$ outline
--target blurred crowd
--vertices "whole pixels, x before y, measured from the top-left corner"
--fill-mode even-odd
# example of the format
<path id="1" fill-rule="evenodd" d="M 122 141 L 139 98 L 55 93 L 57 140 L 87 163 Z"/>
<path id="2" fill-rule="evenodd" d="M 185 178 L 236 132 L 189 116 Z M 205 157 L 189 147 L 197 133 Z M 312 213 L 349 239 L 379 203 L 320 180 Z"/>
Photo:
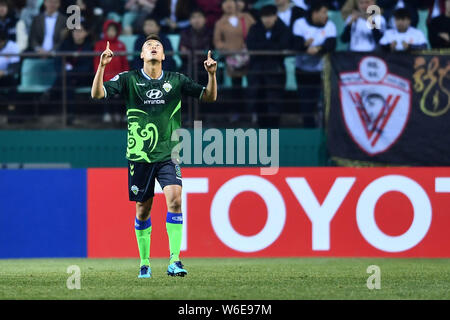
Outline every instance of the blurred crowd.
<path id="1" fill-rule="evenodd" d="M 248 50 L 262 50 L 269 51 L 294 50 L 298 52 L 295 64 L 299 95 L 309 97 L 302 107 L 306 112 L 315 110 L 319 97 L 324 54 L 335 50 L 338 42 L 347 44 L 348 50 L 361 52 L 382 51 L 401 51 L 450 47 L 450 0 L 251 0 L 0 0 L 0 83 L 0 87 L 13 83 L 21 61 L 18 57 L 2 57 L 1 54 L 13 54 L 25 52 L 34 52 L 46 56 L 53 51 L 72 52 L 102 52 L 108 40 L 113 52 L 127 52 L 127 45 L 120 38 L 134 35 L 134 51 L 140 51 L 147 35 L 155 33 L 159 35 L 166 51 L 173 51 L 170 35 L 179 35 L 179 52 L 214 49 L 218 52 L 231 53 L 221 55 L 226 73 L 231 80 L 231 87 L 240 87 L 244 76 L 248 82 L 247 97 L 264 99 L 271 102 L 265 106 L 265 111 L 277 112 L 282 97 L 285 74 L 284 56 L 275 54 L 250 56 Z M 69 85 L 73 87 L 89 86 L 99 58 L 73 57 L 65 61 Z M 105 81 L 122 71 L 142 67 L 142 62 L 137 54 L 132 60 L 124 56 L 117 56 L 105 71 Z M 66 20 L 75 12 L 66 9 L 73 5 L 79 6 L 81 17 L 80 28 L 69 30 Z M 162 67 L 167 70 L 186 72 L 186 63 L 177 64 L 172 56 L 168 56 Z M 340 13 L 344 26 L 338 35 L 338 27 L 329 17 L 329 11 Z M 367 9 L 374 4 L 380 7 L 382 15 L 373 20 Z M 427 10 L 428 14 L 425 29 L 418 27 L 420 10 Z M 257 122 L 257 109 L 254 103 L 246 103 L 245 111 L 253 114 L 253 120 Z M 305 127 L 316 126 L 315 118 L 305 119 Z M 55 90 L 47 93 L 49 100 Z M 368 28 L 368 18 L 374 27 Z"/>

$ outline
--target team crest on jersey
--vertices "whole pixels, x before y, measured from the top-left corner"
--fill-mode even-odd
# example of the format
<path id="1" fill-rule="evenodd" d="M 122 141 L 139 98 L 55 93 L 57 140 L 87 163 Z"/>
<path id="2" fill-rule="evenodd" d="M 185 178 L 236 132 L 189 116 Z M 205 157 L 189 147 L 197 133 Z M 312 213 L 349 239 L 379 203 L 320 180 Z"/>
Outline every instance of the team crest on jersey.
<path id="1" fill-rule="evenodd" d="M 400 137 L 408 121 L 411 108 L 411 89 L 409 81 L 389 72 L 386 63 L 378 57 L 369 56 L 362 59 L 359 66 L 359 71 L 340 73 L 340 88 L 341 106 L 344 120 L 349 133 L 357 145 L 365 152 L 370 155 L 375 155 L 387 151 Z"/>
<path id="2" fill-rule="evenodd" d="M 127 154 L 127 158 L 132 161 L 143 161 L 150 162 L 148 155 L 150 153 L 154 150 L 158 142 L 159 133 L 156 125 L 148 121 L 150 118 L 148 114 L 142 110 L 136 109 L 130 109 L 127 111 L 128 121 L 128 135 Z M 144 119 L 145 127 L 142 127 L 140 123 L 140 119 Z"/>
<path id="3" fill-rule="evenodd" d="M 163 89 L 167 92 L 165 93 L 169 93 L 171 91 L 172 87 L 172 86 L 169 82 L 165 82 L 163 86 Z"/>

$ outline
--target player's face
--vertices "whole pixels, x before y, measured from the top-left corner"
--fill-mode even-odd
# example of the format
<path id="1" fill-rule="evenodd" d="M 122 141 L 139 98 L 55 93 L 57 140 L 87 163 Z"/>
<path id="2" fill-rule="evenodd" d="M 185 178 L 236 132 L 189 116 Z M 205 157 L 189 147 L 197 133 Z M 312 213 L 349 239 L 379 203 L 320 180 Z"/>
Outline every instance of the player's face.
<path id="1" fill-rule="evenodd" d="M 142 48 L 141 57 L 144 61 L 145 62 L 158 61 L 162 62 L 161 61 L 165 60 L 164 50 L 162 45 L 159 41 L 155 40 L 149 40 L 144 43 L 144 44 Z"/>

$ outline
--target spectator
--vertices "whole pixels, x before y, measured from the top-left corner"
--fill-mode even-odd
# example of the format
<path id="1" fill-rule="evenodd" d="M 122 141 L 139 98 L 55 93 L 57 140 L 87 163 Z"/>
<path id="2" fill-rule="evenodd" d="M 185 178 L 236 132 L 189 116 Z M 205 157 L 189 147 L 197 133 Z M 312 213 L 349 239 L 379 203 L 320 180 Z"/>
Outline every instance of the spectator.
<path id="1" fill-rule="evenodd" d="M 206 23 L 206 19 L 205 15 L 201 9 L 194 9 L 190 16 L 190 28 L 182 31 L 180 39 L 180 51 L 182 52 L 198 50 L 207 50 L 211 48 L 212 44 L 212 33 L 211 29 L 207 28 Z"/>
<path id="2" fill-rule="evenodd" d="M 248 77 L 250 102 L 246 104 L 248 112 L 252 112 L 252 121 L 254 124 L 257 120 L 257 104 L 255 100 L 264 100 L 263 106 L 258 110 L 274 114 L 264 118 L 259 123 L 260 127 L 270 127 L 275 128 L 279 126 L 279 115 L 282 111 L 282 105 L 281 101 L 283 94 L 285 78 L 284 56 L 280 55 L 276 56 L 255 56 L 251 57 Z M 273 5 L 269 5 L 261 8 L 260 13 L 260 20 L 250 28 L 247 40 L 247 46 L 249 50 L 263 50 L 274 51 L 288 49 L 291 37 L 288 28 L 277 15 L 277 7 Z"/>
<path id="3" fill-rule="evenodd" d="M 395 24 L 396 28 L 387 30 L 384 35 L 380 41 L 380 44 L 384 50 L 393 52 L 398 51 L 404 51 L 426 49 L 427 45 L 426 39 L 423 33 L 419 30 L 411 26 L 411 15 L 409 10 L 405 8 L 401 8 L 396 10 L 394 14 Z"/>
<path id="4" fill-rule="evenodd" d="M 38 0 L 27 0 L 26 5 L 21 11 L 20 14 L 20 20 L 24 22 L 28 34 L 30 32 L 32 23 L 34 18 L 39 15 L 40 10 L 39 5 L 40 1 Z"/>
<path id="5" fill-rule="evenodd" d="M 444 14 L 432 19 L 429 27 L 428 32 L 430 44 L 432 48 L 450 48 L 450 0 L 445 0 L 445 9 Z"/>
<path id="6" fill-rule="evenodd" d="M 14 83 L 14 75 L 18 70 L 18 65 L 20 61 L 20 56 L 1 56 L 7 54 L 19 54 L 20 52 L 18 47 L 15 42 L 8 39 L 8 35 L 5 31 L 0 31 L 0 87 L 8 86 Z"/>
<path id="7" fill-rule="evenodd" d="M 44 54 L 46 53 L 57 50 L 67 36 L 68 31 L 66 27 L 66 21 L 67 17 L 59 12 L 58 12 L 60 5 L 60 0 L 45 0 L 44 2 L 45 12 L 40 14 L 33 19 L 31 30 L 29 36 L 29 50 Z"/>
<path id="8" fill-rule="evenodd" d="M 123 20 L 124 34 L 129 34 L 138 33 L 142 28 L 144 21 L 146 17 L 153 13 L 157 3 L 157 0 L 128 0 L 125 5 L 125 11 L 129 11 L 124 14 Z M 133 25 L 136 26 L 133 31 Z"/>
<path id="9" fill-rule="evenodd" d="M 305 53 L 297 56 L 296 67 L 296 75 L 300 97 L 307 97 L 307 101 L 303 103 L 305 113 L 310 113 L 303 118 L 305 127 L 316 127 L 315 118 L 311 113 L 316 111 L 321 90 L 321 72 L 323 68 L 323 54 L 334 51 L 336 47 L 336 28 L 333 22 L 328 20 L 328 8 L 325 2 L 318 1 L 313 3 L 306 17 L 298 19 L 294 24 L 293 28 L 294 38 L 294 48 Z"/>
<path id="10" fill-rule="evenodd" d="M 21 53 L 26 50 L 28 49 L 28 33 L 27 31 L 25 22 L 23 20 L 19 20 L 17 23 L 16 28 L 16 43 L 18 46 Z"/>
<path id="11" fill-rule="evenodd" d="M 10 11 L 9 4 L 7 0 L 0 0 L 0 32 L 4 32 L 7 34 L 8 40 L 15 41 L 16 41 L 16 28 L 17 20 L 14 16 Z"/>
<path id="12" fill-rule="evenodd" d="M 120 53 L 126 53 L 126 49 L 125 44 L 118 40 L 118 38 L 121 33 L 121 25 L 113 20 L 108 20 L 104 22 L 103 31 L 103 39 L 97 42 L 93 50 L 99 54 L 94 59 L 94 70 L 97 70 L 100 60 L 100 54 L 105 50 L 108 40 L 110 44 L 110 48 L 115 54 Z M 108 81 L 118 74 L 129 70 L 129 66 L 127 56 L 115 56 L 114 58 L 105 70 L 104 75 L 104 81 Z M 104 107 L 103 122 L 112 122 L 112 117 L 110 113 L 111 111 L 114 115 L 114 121 L 119 122 L 122 118 L 120 114 L 123 112 L 119 105 L 105 105 Z"/>
<path id="13" fill-rule="evenodd" d="M 95 1 L 93 2 L 90 1 L 88 5 L 87 0 L 72 0 L 72 4 L 74 4 L 80 7 L 81 13 L 81 21 L 86 29 L 88 36 L 95 42 L 99 40 L 102 31 L 103 19 L 100 15 L 94 13 Z"/>
<path id="14" fill-rule="evenodd" d="M 215 48 L 222 51 L 242 51 L 246 49 L 245 41 L 250 27 L 256 22 L 250 14 L 246 13 L 237 14 L 236 1 L 234 0 L 223 0 L 222 3 L 223 15 L 217 22 L 214 29 L 214 35 L 213 39 Z M 249 56 L 244 53 L 237 53 L 226 56 L 227 74 L 232 78 L 233 86 L 241 87 L 240 86 L 242 79 L 246 72 L 246 68 Z"/>
<path id="15" fill-rule="evenodd" d="M 189 19 L 191 11 L 195 8 L 196 5 L 194 0 L 157 0 L 156 6 L 152 15 L 155 17 L 158 17 L 163 33 L 178 33 L 185 29 L 189 27 Z"/>
<path id="16" fill-rule="evenodd" d="M 69 102 L 73 101 L 75 90 L 80 87 L 89 87 L 92 82 L 93 67 L 92 65 L 92 57 L 78 57 L 71 56 L 66 58 L 66 62 L 64 67 L 66 71 L 67 87 L 67 99 Z M 93 51 L 93 45 L 90 39 L 86 24 L 82 23 L 79 29 L 73 29 L 70 33 L 69 37 L 63 42 L 60 48 L 60 51 L 65 52 L 70 52 L 85 53 Z M 50 101 L 60 100 L 62 96 L 61 86 L 62 82 L 62 73 L 59 73 L 52 88 L 41 97 L 41 101 L 49 100 Z M 76 110 L 70 102 L 68 112 L 70 115 L 67 122 L 71 123 L 73 120 L 73 116 Z M 60 66 L 62 62 L 60 58 L 58 62 Z"/>
<path id="17" fill-rule="evenodd" d="M 118 38 L 121 33 L 121 25 L 113 20 L 108 20 L 104 23 L 103 30 L 103 39 L 96 42 L 94 49 L 95 52 L 100 53 L 104 51 L 106 47 L 108 40 L 110 44 L 110 49 L 115 53 L 126 53 L 126 49 L 125 44 L 121 42 Z M 129 69 L 128 61 L 126 56 L 116 56 L 108 66 L 105 70 L 104 77 L 104 81 L 107 81 L 112 78 L 119 73 L 124 71 L 128 71 Z M 96 56 L 94 59 L 94 70 L 96 70 L 100 61 L 100 56 Z"/>
<path id="18" fill-rule="evenodd" d="M 0 31 L 0 77 L 1 99 L 2 103 L 8 104 L 8 111 L 10 114 L 15 111 L 15 106 L 12 104 L 15 99 L 16 92 L 15 89 L 15 85 L 17 85 L 17 79 L 15 76 L 19 70 L 20 56 L 1 56 L 4 54 L 19 54 L 19 49 L 17 45 L 12 41 L 8 39 L 8 35 L 5 31 Z"/>
<path id="19" fill-rule="evenodd" d="M 173 49 L 170 41 L 164 33 L 160 32 L 161 29 L 158 23 L 155 19 L 151 17 L 147 17 L 145 21 L 142 29 L 143 33 L 136 40 L 134 47 L 134 52 L 141 52 L 143 44 L 146 42 L 146 37 L 152 34 L 157 34 L 160 38 L 165 52 L 167 53 L 173 51 Z M 163 69 L 169 71 L 176 71 L 176 64 L 174 60 L 172 55 L 167 54 L 163 63 Z M 134 57 L 133 64 L 133 69 L 141 69 L 143 66 L 143 61 L 139 55 Z"/>
<path id="20" fill-rule="evenodd" d="M 368 7 L 375 4 L 377 0 L 357 0 L 358 7 L 358 11 L 354 11 L 351 16 L 347 17 L 346 25 L 342 34 L 341 37 L 342 42 L 346 43 L 350 42 L 349 50 L 357 52 L 369 52 L 375 50 L 386 28 L 386 22 L 383 16 L 379 15 L 379 21 L 375 20 L 377 27 L 372 29 L 368 28 L 367 23 L 368 16 L 367 11 Z"/>
<path id="21" fill-rule="evenodd" d="M 281 20 L 289 29 L 292 32 L 294 22 L 298 19 L 305 16 L 306 12 L 305 10 L 301 8 L 294 5 L 291 1 L 292 0 L 275 0 L 275 4 L 277 8 L 277 12 L 278 16 Z"/>
<path id="22" fill-rule="evenodd" d="M 217 21 L 221 18 L 222 14 L 222 9 L 221 4 L 222 0 L 196 0 L 197 7 L 198 7 L 204 12 L 207 19 L 206 23 L 207 27 L 212 29 L 214 28 Z"/>
<path id="23" fill-rule="evenodd" d="M 411 18 L 411 24 L 413 27 L 417 27 L 419 17 L 418 16 L 418 9 L 423 7 L 423 0 L 378 0 L 377 4 L 383 10 L 383 14 L 387 22 L 389 28 L 395 28 L 395 23 L 394 19 L 393 14 L 397 9 L 404 8 L 409 11 L 409 14 Z"/>
<path id="24" fill-rule="evenodd" d="M 194 9 L 190 16 L 190 27 L 187 29 L 182 31 L 180 39 L 180 52 L 189 52 L 194 53 L 194 51 L 205 50 L 209 50 L 212 46 L 212 33 L 211 29 L 206 27 L 206 17 L 201 9 Z M 198 72 L 198 83 L 206 83 L 208 79 L 208 75 L 203 72 Z M 203 62 L 199 61 L 198 65 L 194 67 L 201 71 L 204 69 Z M 183 57 L 184 61 L 183 66 L 187 66 L 186 58 Z M 185 67 L 184 73 L 189 72 Z"/>

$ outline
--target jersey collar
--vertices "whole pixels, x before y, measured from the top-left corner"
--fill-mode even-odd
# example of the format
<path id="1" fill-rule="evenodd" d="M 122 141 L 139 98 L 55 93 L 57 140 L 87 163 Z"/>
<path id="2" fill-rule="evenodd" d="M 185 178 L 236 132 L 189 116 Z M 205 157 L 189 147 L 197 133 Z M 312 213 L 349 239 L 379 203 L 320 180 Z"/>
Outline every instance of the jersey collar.
<path id="1" fill-rule="evenodd" d="M 149 80 L 160 80 L 162 79 L 164 75 L 164 71 L 162 70 L 161 76 L 159 78 L 155 79 L 152 78 L 146 74 L 143 68 L 141 68 L 141 72 L 144 77 Z"/>

